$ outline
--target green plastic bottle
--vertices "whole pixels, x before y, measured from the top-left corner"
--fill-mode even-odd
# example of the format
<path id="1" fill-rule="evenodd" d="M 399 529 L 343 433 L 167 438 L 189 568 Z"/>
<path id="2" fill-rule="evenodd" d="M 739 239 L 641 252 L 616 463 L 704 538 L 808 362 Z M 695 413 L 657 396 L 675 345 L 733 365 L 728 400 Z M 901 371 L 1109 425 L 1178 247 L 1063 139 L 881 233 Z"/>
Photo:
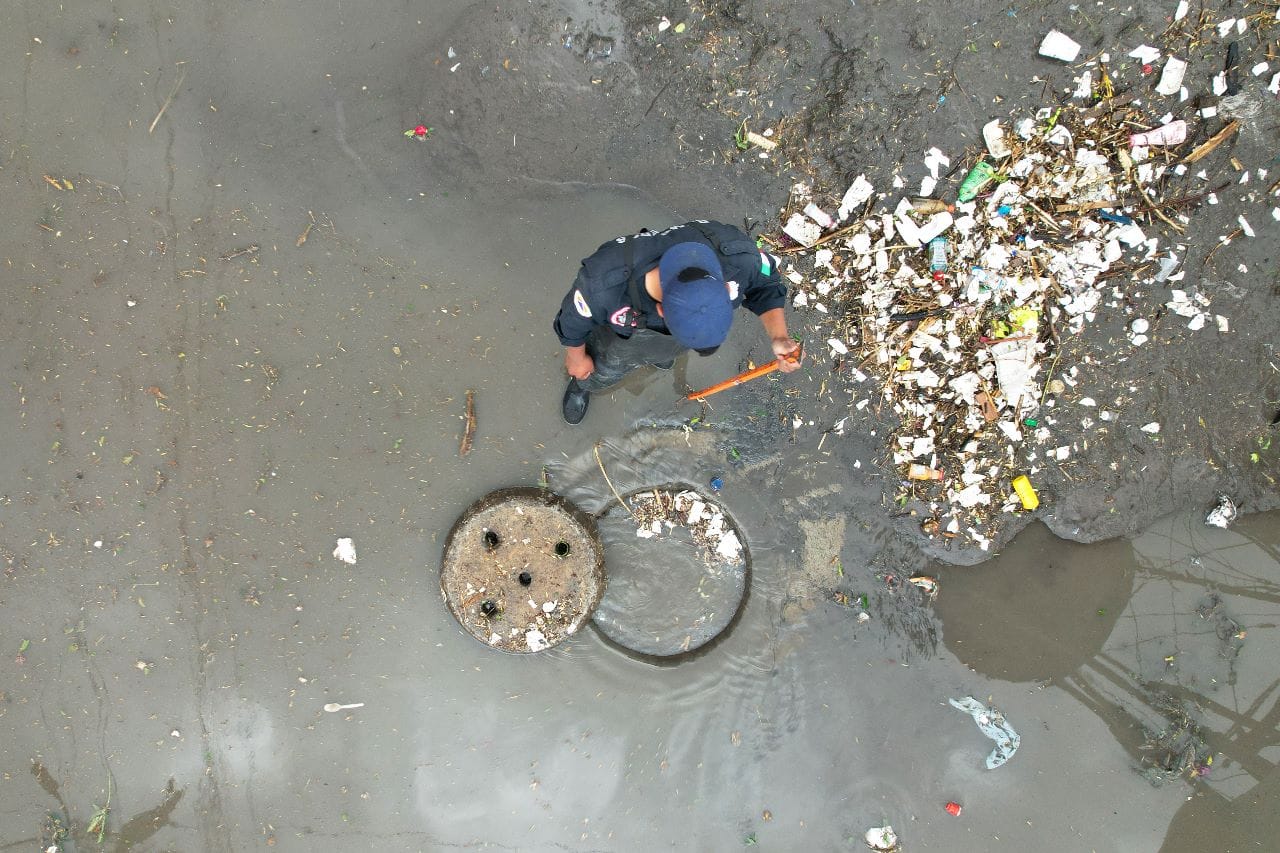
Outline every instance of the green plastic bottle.
<path id="1" fill-rule="evenodd" d="M 995 169 L 983 159 L 978 162 L 970 171 L 959 186 L 957 197 L 959 202 L 964 203 L 973 200 L 980 191 L 996 177 Z"/>

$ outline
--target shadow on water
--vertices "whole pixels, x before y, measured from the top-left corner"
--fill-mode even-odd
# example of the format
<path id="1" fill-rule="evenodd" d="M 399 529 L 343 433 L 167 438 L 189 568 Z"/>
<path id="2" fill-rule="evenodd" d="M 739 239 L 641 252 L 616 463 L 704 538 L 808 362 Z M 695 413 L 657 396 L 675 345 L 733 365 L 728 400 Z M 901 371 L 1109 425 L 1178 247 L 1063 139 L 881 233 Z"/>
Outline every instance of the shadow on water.
<path id="1" fill-rule="evenodd" d="M 960 568 L 933 566 L 945 589 L 935 607 L 944 625 L 944 644 L 965 663 L 989 677 L 1018 681 L 1039 681 L 1069 675 L 1100 652 L 1114 628 L 1132 591 L 1135 568 L 1132 545 L 1123 539 L 1088 545 L 1058 539 L 1042 524 L 1034 524 L 1025 529 L 1005 551 L 982 565 Z"/>
<path id="2" fill-rule="evenodd" d="M 1189 798 L 1170 826 L 1163 851 L 1256 850 L 1259 838 L 1280 838 L 1280 822 L 1272 805 L 1280 782 L 1280 682 L 1273 665 L 1280 608 L 1280 512 L 1245 517 L 1229 530 L 1207 527 L 1198 512 L 1169 515 L 1132 539 L 1084 545 L 1058 540 L 1039 524 L 1027 529 L 1000 555 L 981 567 L 942 570 L 946 587 L 937 607 L 948 649 L 979 672 L 1001 679 L 1048 681 L 1081 702 L 1103 721 L 1149 782 L 1188 784 Z"/>

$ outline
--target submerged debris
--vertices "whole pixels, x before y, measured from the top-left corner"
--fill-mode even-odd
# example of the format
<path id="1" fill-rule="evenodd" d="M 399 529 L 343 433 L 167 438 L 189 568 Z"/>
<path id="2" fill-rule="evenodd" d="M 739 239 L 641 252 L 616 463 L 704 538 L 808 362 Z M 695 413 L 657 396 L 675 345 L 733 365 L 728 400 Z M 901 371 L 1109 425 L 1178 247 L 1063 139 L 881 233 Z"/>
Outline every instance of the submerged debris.
<path id="1" fill-rule="evenodd" d="M 898 838 L 891 825 L 879 827 L 874 827 L 866 831 L 864 839 L 869 848 L 879 851 L 896 851 L 898 847 Z"/>
<path id="2" fill-rule="evenodd" d="M 1141 749 L 1149 754 L 1149 758 L 1144 758 L 1142 774 L 1155 788 L 1185 776 L 1194 779 L 1209 776 L 1213 763 L 1213 755 L 1205 740 L 1204 732 L 1182 702 L 1163 696 L 1152 707 L 1166 719 L 1167 725 L 1159 732 L 1148 730 Z"/>
<path id="3" fill-rule="evenodd" d="M 972 697 L 965 697 L 961 699 L 950 699 L 949 703 L 952 707 L 970 714 L 984 735 L 996 742 L 996 746 L 986 759 L 986 768 L 995 769 L 1003 765 L 1015 754 L 1020 744 L 1020 737 L 999 711 L 988 707 Z"/>
<path id="4" fill-rule="evenodd" d="M 358 560 L 352 538 L 344 537 L 337 540 L 336 546 L 333 552 L 333 556 L 340 561 L 353 566 Z"/>
<path id="5" fill-rule="evenodd" d="M 656 489 L 633 495 L 628 502 L 630 510 L 638 525 L 637 537 L 651 538 L 681 527 L 687 527 L 694 542 L 703 549 L 703 561 L 709 566 L 720 564 L 737 565 L 743 562 L 743 546 L 739 537 L 718 506 L 691 490 L 677 492 Z"/>
<path id="6" fill-rule="evenodd" d="M 1237 519 L 1238 510 L 1231 498 L 1226 495 L 1220 495 L 1217 504 L 1207 515 L 1205 521 L 1207 525 L 1219 527 L 1224 529 L 1229 527 Z"/>

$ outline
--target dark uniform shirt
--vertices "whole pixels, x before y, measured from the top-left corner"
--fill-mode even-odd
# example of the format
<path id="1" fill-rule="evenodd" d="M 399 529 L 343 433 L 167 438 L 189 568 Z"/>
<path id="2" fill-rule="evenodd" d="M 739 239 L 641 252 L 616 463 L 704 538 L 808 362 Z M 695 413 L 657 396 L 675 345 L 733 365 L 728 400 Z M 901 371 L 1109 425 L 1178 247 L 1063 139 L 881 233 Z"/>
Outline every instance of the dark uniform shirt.
<path id="1" fill-rule="evenodd" d="M 582 346 L 595 326 L 608 326 L 621 337 L 629 337 L 637 327 L 670 334 L 643 282 L 645 274 L 656 266 L 667 249 L 680 242 L 699 242 L 711 246 L 717 253 L 734 308 L 741 304 L 757 315 L 785 305 L 786 288 L 780 279 L 778 258 L 760 250 L 740 228 L 712 221 L 698 220 L 657 232 L 645 232 L 608 241 L 585 260 L 555 319 L 554 330 L 563 346 Z"/>

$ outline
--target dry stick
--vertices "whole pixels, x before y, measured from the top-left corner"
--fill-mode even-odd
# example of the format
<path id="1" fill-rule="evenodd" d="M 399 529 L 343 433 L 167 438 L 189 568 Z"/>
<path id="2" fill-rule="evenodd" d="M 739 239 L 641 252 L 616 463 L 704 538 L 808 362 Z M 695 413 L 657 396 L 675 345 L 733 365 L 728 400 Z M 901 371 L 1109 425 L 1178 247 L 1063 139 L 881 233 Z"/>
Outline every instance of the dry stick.
<path id="1" fill-rule="evenodd" d="M 606 482 L 621 506 L 634 518 L 634 514 L 615 488 L 604 467 L 599 452 L 600 443 L 598 442 L 593 448 L 593 454 L 600 470 Z"/>
<path id="2" fill-rule="evenodd" d="M 838 238 L 853 229 L 863 224 L 864 220 L 860 220 L 822 237 L 809 246 L 795 246 L 780 250 L 778 253 L 784 255 L 798 253 L 812 249 Z"/>
<path id="3" fill-rule="evenodd" d="M 306 242 L 312 229 L 316 226 L 316 221 L 314 215 L 311 211 L 308 211 L 310 221 L 296 241 L 296 247 L 301 248 Z"/>
<path id="4" fill-rule="evenodd" d="M 153 132 L 158 123 L 176 96 L 185 78 L 186 70 L 184 66 L 173 89 L 162 105 L 159 111 L 153 120 L 148 130 L 149 135 Z"/>
<path id="5" fill-rule="evenodd" d="M 1220 241 L 1207 255 L 1204 260 L 1201 267 L 1202 271 L 1208 265 L 1216 253 L 1235 239 L 1243 234 L 1243 228 L 1237 228 L 1228 235 L 1225 239 Z"/>
<path id="6" fill-rule="evenodd" d="M 461 440 L 459 452 L 460 457 L 465 457 L 471 452 L 476 428 L 476 420 L 474 400 L 475 392 L 469 389 L 466 393 L 466 407 L 464 433 Z"/>
<path id="7" fill-rule="evenodd" d="M 1213 151 L 1225 140 L 1235 133 L 1240 125 L 1239 120 L 1233 120 L 1209 139 L 1193 150 L 1182 162 L 1187 163 L 1195 163 Z"/>

